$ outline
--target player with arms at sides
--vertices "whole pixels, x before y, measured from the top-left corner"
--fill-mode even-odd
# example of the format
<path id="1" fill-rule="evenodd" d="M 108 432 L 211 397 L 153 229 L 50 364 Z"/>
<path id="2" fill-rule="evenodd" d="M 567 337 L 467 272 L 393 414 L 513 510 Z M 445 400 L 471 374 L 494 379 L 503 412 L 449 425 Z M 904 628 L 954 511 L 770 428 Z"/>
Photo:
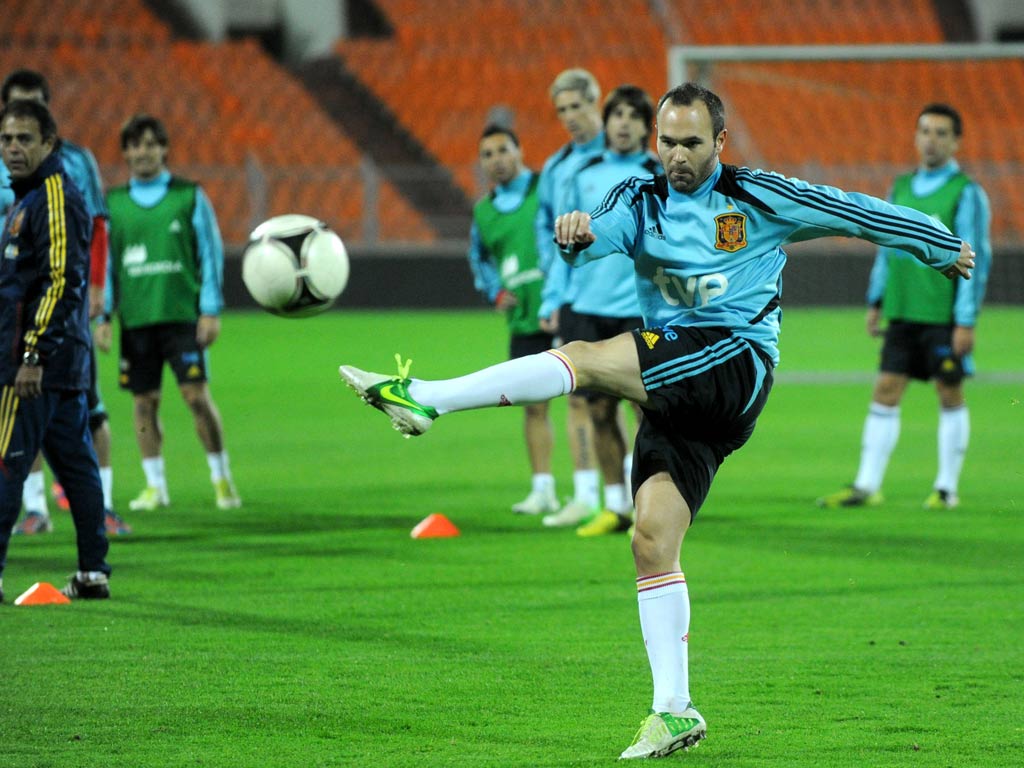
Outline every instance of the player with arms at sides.
<path id="1" fill-rule="evenodd" d="M 964 379 L 973 373 L 974 330 L 985 292 L 991 261 L 990 231 L 991 211 L 985 191 L 960 169 L 955 157 L 962 134 L 962 116 L 948 104 L 926 104 L 918 116 L 914 140 L 920 162 L 917 171 L 896 178 L 889 200 L 932 215 L 975 248 L 977 264 L 972 282 L 946 281 L 901 250 L 883 247 L 878 250 L 869 281 L 866 326 L 870 336 L 882 335 L 880 319 L 886 319 L 880 369 L 863 429 L 860 463 L 853 485 L 817 500 L 818 505 L 828 508 L 872 506 L 882 503 L 881 484 L 900 432 L 900 403 L 910 379 L 934 380 L 939 403 L 938 470 L 933 489 L 923 504 L 928 509 L 953 509 L 959 504 L 958 485 L 969 439 L 969 414 L 963 387 Z"/>
<path id="2" fill-rule="evenodd" d="M 468 257 L 477 290 L 506 317 L 510 334 L 509 360 L 551 349 L 554 336 L 540 329 L 538 312 L 544 275 L 539 266 L 534 225 L 538 209 L 538 175 L 524 166 L 519 140 L 511 129 L 489 124 L 483 131 L 479 143 L 479 160 L 484 175 L 494 189 L 474 206 Z M 512 508 L 519 513 L 532 514 L 556 510 L 558 505 L 551 465 L 553 438 L 547 402 L 528 405 L 524 409 L 524 433 L 532 476 L 531 493 Z"/>
<path id="3" fill-rule="evenodd" d="M 57 152 L 69 177 L 83 197 L 92 225 L 90 248 L 89 293 L 89 318 L 95 318 L 102 313 L 108 251 L 108 216 L 104 199 L 103 184 L 95 159 L 89 150 L 62 138 Z M 99 391 L 95 352 L 90 349 L 90 386 L 87 393 L 90 429 L 99 463 L 105 510 L 105 524 L 108 535 L 130 534 L 131 528 L 114 510 L 112 489 L 111 438 L 108 416 Z M 52 524 L 47 505 L 41 455 L 35 461 L 24 485 L 23 502 L 26 514 L 15 530 L 16 534 L 29 535 L 52 531 Z M 3 104 L 19 99 L 33 100 L 48 106 L 52 95 L 49 83 L 40 72 L 19 68 L 8 75 L 0 88 L 0 98 Z M 58 499 L 67 502 L 57 484 Z M 0 175 L 7 173 L 0 163 Z M 0 202 L 0 210 L 7 206 Z"/>
<path id="4" fill-rule="evenodd" d="M 924 214 L 867 196 L 719 162 L 727 135 L 724 108 L 717 94 L 690 82 L 666 92 L 657 106 L 657 148 L 666 176 L 628 179 L 613 189 L 593 215 L 574 210 L 557 218 L 554 235 L 565 257 L 576 264 L 621 253 L 633 259 L 637 291 L 646 327 L 599 342 L 572 342 L 559 349 L 502 363 L 458 378 L 438 381 L 391 377 L 341 365 L 340 375 L 364 400 L 382 411 L 406 434 L 423 434 L 439 416 L 466 409 L 546 401 L 584 386 L 638 403 L 645 411 L 635 443 L 632 482 L 637 518 L 632 542 L 641 628 L 653 678 L 652 707 L 622 759 L 658 757 L 697 743 L 706 734 L 706 723 L 691 701 L 687 661 L 690 618 L 688 586 L 681 567 L 682 542 L 724 458 L 747 442 L 769 394 L 778 357 L 781 275 L 786 259 L 782 244 L 832 235 L 856 237 L 905 250 L 946 275 L 968 277 L 975 260 L 971 248 Z"/>
<path id="5" fill-rule="evenodd" d="M 571 140 L 546 160 L 541 170 L 539 191 L 540 207 L 536 222 L 536 233 L 541 269 L 547 273 L 558 258 L 551 236 L 556 215 L 564 213 L 573 178 L 583 164 L 604 151 L 604 138 L 599 107 L 600 87 L 595 77 L 587 70 L 575 68 L 562 71 L 550 85 L 549 94 L 559 120 Z M 544 526 L 557 527 L 574 526 L 594 515 L 600 507 L 600 481 L 593 444 L 593 426 L 585 398 L 574 395 L 568 398 L 567 417 L 568 440 L 574 468 L 574 490 L 572 499 L 561 508 L 536 510 L 549 513 L 542 518 Z M 560 334 L 560 317 L 557 309 L 550 315 L 541 314 L 541 329 L 554 335 Z M 533 511 L 522 506 L 516 511 Z"/>
<path id="6" fill-rule="evenodd" d="M 606 258 L 571 267 L 563 258 L 552 264 L 545 287 L 544 316 L 565 303 L 561 297 L 571 295 L 570 312 L 561 313 L 561 336 L 564 341 L 600 341 L 643 326 L 633 278 L 633 263 L 625 254 L 614 254 Z M 602 117 L 607 147 L 602 154 L 586 162 L 574 178 L 567 205 L 570 210 L 594 210 L 600 205 L 609 191 L 625 179 L 660 174 L 661 166 L 657 157 L 648 149 L 654 116 L 654 104 L 642 89 L 628 84 L 615 88 L 604 102 Z M 626 489 L 625 478 L 629 449 L 620 415 L 619 400 L 600 391 L 576 390 L 587 401 L 594 428 L 594 444 L 604 482 L 604 509 L 577 529 L 577 535 L 587 537 L 627 531 L 632 522 L 632 500 Z M 637 419 L 641 418 L 640 408 L 636 407 Z"/>
<path id="7" fill-rule="evenodd" d="M 0 149 L 16 199 L 0 233 L 0 341 L 5 352 L 0 356 L 0 578 L 4 567 L 10 537 L 20 509 L 23 484 L 34 459 L 41 450 L 66 493 L 76 532 L 78 568 L 62 591 L 72 598 L 101 599 L 109 597 L 108 541 L 105 535 L 103 497 L 99 469 L 89 430 L 86 391 L 88 387 L 90 341 L 87 294 L 91 224 L 81 195 L 69 178 L 59 156 L 57 126 L 46 106 L 33 100 L 13 100 L 0 110 Z"/>
<path id="8" fill-rule="evenodd" d="M 169 139 L 163 123 L 153 116 L 135 115 L 121 129 L 120 143 L 132 177 L 127 185 L 109 190 L 108 198 L 111 220 L 110 278 L 107 284 L 107 313 L 117 310 L 120 320 L 120 386 L 133 394 L 133 418 L 147 486 L 130 504 L 132 510 L 153 510 L 170 504 L 162 452 L 162 429 L 159 418 L 162 374 L 165 361 L 173 370 L 182 396 L 192 414 L 198 436 L 205 450 L 218 508 L 235 508 L 242 504 L 232 482 L 220 414 L 211 396 L 207 380 L 207 349 L 219 337 L 222 305 L 223 248 L 213 209 L 199 184 L 172 175 L 167 166 Z M 111 324 L 103 323 L 96 330 L 97 345 L 104 351 L 111 349 Z"/>

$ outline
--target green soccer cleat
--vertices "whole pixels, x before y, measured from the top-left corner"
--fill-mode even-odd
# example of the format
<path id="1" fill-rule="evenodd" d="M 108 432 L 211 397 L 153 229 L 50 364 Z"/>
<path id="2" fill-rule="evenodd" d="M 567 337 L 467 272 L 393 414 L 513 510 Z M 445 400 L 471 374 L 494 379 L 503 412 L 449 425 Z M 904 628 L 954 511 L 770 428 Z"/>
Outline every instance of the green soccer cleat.
<path id="1" fill-rule="evenodd" d="M 169 497 L 166 489 L 148 486 L 141 491 L 137 497 L 129 502 L 129 509 L 132 511 L 153 511 L 161 507 L 165 507 L 169 506 Z"/>
<path id="2" fill-rule="evenodd" d="M 577 535 L 581 537 L 592 537 L 608 535 L 627 531 L 632 526 L 632 520 L 628 515 L 620 514 L 604 510 L 587 522 L 576 529 Z"/>
<path id="3" fill-rule="evenodd" d="M 230 478 L 225 477 L 214 482 L 216 504 L 219 509 L 224 510 L 238 508 L 242 506 L 242 502 Z"/>
<path id="4" fill-rule="evenodd" d="M 697 746 L 706 735 L 706 723 L 698 711 L 691 706 L 679 715 L 665 712 L 651 714 L 645 718 L 635 736 L 633 742 L 620 756 L 620 760 L 664 757 L 678 750 Z"/>
<path id="5" fill-rule="evenodd" d="M 923 505 L 924 509 L 933 511 L 950 510 L 956 508 L 959 504 L 959 499 L 956 493 L 943 490 L 936 489 L 928 496 Z"/>
<path id="6" fill-rule="evenodd" d="M 399 375 L 394 377 L 368 372 L 349 366 L 340 366 L 339 371 L 342 378 L 359 396 L 363 401 L 388 415 L 394 428 L 406 437 L 417 436 L 426 432 L 439 415 L 433 407 L 421 405 L 409 393 L 408 387 L 411 381 L 408 375 L 411 359 L 403 365 L 400 356 L 396 354 L 399 368 Z"/>
<path id="7" fill-rule="evenodd" d="M 817 506 L 830 509 L 857 507 L 871 507 L 880 505 L 884 500 L 880 492 L 866 492 L 851 485 L 839 491 L 829 495 L 821 497 L 816 500 Z"/>

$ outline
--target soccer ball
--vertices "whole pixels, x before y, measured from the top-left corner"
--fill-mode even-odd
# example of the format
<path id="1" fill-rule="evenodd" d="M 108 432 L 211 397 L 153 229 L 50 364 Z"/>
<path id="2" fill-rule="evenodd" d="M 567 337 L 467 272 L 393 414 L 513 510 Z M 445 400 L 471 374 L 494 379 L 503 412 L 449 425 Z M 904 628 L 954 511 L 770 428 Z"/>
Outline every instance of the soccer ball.
<path id="1" fill-rule="evenodd" d="M 313 217 L 297 214 L 275 216 L 262 223 L 253 230 L 243 256 L 242 279 L 251 296 L 261 307 L 274 314 L 286 317 L 305 317 L 321 313 L 329 308 L 346 287 L 350 269 L 347 251 L 341 238 L 323 222 Z"/>

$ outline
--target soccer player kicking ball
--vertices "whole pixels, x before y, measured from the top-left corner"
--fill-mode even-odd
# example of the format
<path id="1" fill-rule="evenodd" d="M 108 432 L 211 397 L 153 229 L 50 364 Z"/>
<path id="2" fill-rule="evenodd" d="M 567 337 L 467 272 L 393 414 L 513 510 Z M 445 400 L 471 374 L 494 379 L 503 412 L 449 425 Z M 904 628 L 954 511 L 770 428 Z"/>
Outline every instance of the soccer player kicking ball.
<path id="1" fill-rule="evenodd" d="M 638 403 L 645 411 L 635 444 L 632 483 L 637 518 L 632 547 L 635 563 L 641 628 L 653 676 L 651 710 L 621 759 L 660 757 L 697 744 L 706 734 L 706 723 L 690 699 L 687 653 L 690 608 L 680 554 L 684 536 L 707 495 L 713 477 L 726 456 L 746 442 L 767 399 L 778 357 L 781 275 L 786 258 L 782 244 L 832 235 L 857 237 L 904 250 L 953 279 L 968 279 L 975 260 L 971 248 L 922 213 L 874 198 L 751 169 L 724 165 L 718 160 L 726 139 L 724 109 L 717 95 L 696 84 L 684 84 L 663 95 L 657 109 L 657 148 L 666 177 L 631 178 L 613 188 L 592 215 L 575 210 L 556 219 L 555 238 L 565 258 L 575 264 L 621 252 L 634 260 L 637 292 L 646 327 L 596 343 L 577 342 L 443 382 L 410 379 L 407 367 L 395 378 L 342 365 L 340 375 L 365 401 L 388 414 L 397 430 L 407 435 L 423 434 L 443 414 L 473 408 L 541 402 L 586 387 Z"/>

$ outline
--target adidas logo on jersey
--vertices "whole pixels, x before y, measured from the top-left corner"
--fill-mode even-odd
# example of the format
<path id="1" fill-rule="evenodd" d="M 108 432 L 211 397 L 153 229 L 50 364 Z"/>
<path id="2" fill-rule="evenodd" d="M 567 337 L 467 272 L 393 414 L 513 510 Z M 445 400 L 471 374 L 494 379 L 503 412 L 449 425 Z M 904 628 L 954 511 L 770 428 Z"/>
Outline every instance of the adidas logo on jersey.
<path id="1" fill-rule="evenodd" d="M 660 338 L 660 336 L 653 332 L 644 330 L 640 332 L 641 337 L 645 342 L 649 349 L 653 349 L 656 343 Z"/>
<path id="2" fill-rule="evenodd" d="M 646 228 L 644 232 L 645 236 L 650 236 L 660 240 L 665 240 L 665 236 L 655 224 Z"/>

